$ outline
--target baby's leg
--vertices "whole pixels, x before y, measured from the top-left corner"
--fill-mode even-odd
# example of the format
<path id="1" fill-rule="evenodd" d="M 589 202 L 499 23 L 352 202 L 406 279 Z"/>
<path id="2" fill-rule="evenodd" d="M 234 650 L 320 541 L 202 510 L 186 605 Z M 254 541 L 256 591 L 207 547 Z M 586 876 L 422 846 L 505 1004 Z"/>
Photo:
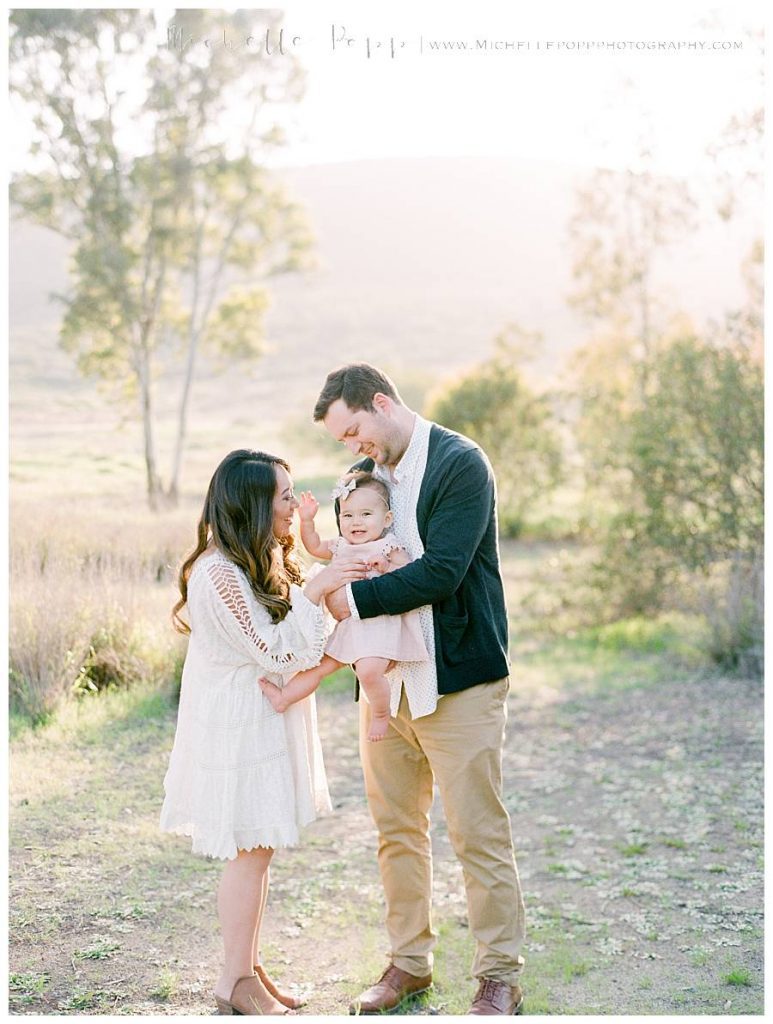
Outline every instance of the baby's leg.
<path id="1" fill-rule="evenodd" d="M 356 674 L 367 696 L 370 707 L 371 717 L 368 739 L 374 741 L 383 739 L 387 733 L 390 717 L 390 685 L 385 677 L 385 673 L 392 663 L 386 658 L 368 658 L 358 660 L 355 665 Z"/>
<path id="2" fill-rule="evenodd" d="M 293 704 L 307 697 L 316 690 L 323 678 L 337 670 L 341 667 L 341 663 L 326 654 L 318 666 L 298 673 L 289 680 L 282 689 L 266 679 L 260 677 L 258 681 L 264 694 L 277 712 L 284 712 Z"/>

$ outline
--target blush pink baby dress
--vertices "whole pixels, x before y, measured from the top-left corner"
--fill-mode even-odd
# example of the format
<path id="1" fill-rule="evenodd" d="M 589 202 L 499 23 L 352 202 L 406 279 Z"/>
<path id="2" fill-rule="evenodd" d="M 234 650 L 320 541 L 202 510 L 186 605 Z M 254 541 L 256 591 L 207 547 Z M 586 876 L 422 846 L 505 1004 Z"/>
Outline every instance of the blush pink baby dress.
<path id="1" fill-rule="evenodd" d="M 363 619 L 347 618 L 338 623 L 326 647 L 326 653 L 344 664 L 352 664 L 364 657 L 376 657 L 399 661 L 427 661 L 428 654 L 422 634 L 418 609 L 398 615 L 386 615 Z M 351 544 L 341 537 L 337 538 L 332 546 L 334 560 L 341 557 L 374 558 L 401 547 L 392 533 L 388 533 L 380 539 L 359 544 Z M 381 575 L 376 571 L 371 571 L 369 579 Z"/>

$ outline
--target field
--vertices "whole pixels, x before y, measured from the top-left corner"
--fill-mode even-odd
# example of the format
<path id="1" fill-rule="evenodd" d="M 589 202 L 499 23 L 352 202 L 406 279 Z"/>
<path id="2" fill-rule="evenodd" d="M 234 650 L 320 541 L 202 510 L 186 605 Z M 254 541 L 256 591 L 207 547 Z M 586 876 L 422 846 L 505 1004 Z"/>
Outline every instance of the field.
<path id="1" fill-rule="evenodd" d="M 558 553 L 553 545 L 506 544 L 504 554 L 513 629 L 513 666 L 505 765 L 506 792 L 527 906 L 526 1014 L 762 1014 L 762 733 L 760 684 L 712 674 L 668 620 L 538 640 L 523 599 L 537 580 L 544 586 Z M 162 672 L 158 680 L 71 701 L 36 730 L 16 719 L 11 762 L 11 1009 L 20 1014 L 208 1014 L 221 951 L 213 901 L 220 865 L 191 855 L 187 841 L 157 832 L 161 785 L 175 727 L 175 686 Z M 343 672 L 318 695 L 320 724 L 335 812 L 308 829 L 302 847 L 276 856 L 263 955 L 276 974 L 308 996 L 308 1013 L 343 1014 L 350 998 L 380 972 L 386 948 L 373 830 L 363 795 L 349 678 Z M 460 872 L 437 807 L 433 827 L 436 926 L 439 933 L 435 988 L 412 1013 L 464 1013 L 475 986 L 468 975 L 473 943 L 467 930 Z M 172 591 L 167 581 L 157 583 L 157 613 Z"/>
<path id="2" fill-rule="evenodd" d="M 316 272 L 275 281 L 264 355 L 252 365 L 223 367 L 203 357 L 194 391 L 179 507 L 153 515 L 146 507 L 136 401 L 82 378 L 57 342 L 62 309 L 50 295 L 67 287 L 67 250 L 52 232 L 16 221 L 11 230 L 11 586 L 10 1004 L 13 1014 L 199 1015 L 212 1013 L 211 991 L 222 955 L 213 901 L 220 865 L 191 855 L 188 841 L 158 833 L 163 777 L 173 740 L 184 643 L 169 626 L 176 567 L 191 542 L 206 483 L 223 454 L 236 447 L 262 448 L 289 458 L 298 491 L 310 488 L 324 501 L 320 531 L 334 529 L 326 494 L 349 460 L 309 419 L 325 372 L 348 360 L 370 359 L 393 374 L 409 407 L 423 410 L 436 387 L 492 354 L 495 336 L 511 324 L 542 333 L 522 371 L 529 387 L 554 393 L 562 431 L 568 354 L 590 336 L 565 301 L 572 277 L 565 231 L 581 169 L 471 161 L 358 162 L 297 171 L 289 177 L 318 234 Z M 707 623 L 691 608 L 610 623 L 584 601 L 589 548 L 579 541 L 584 498 L 571 472 L 556 493 L 534 502 L 522 535 L 501 545 L 510 616 L 512 668 L 504 784 L 527 907 L 526 1014 L 761 1014 L 763 1010 L 763 836 L 762 683 L 719 671 L 707 654 Z M 360 777 L 351 679 L 345 671 L 323 686 L 318 698 L 320 725 L 335 812 L 311 826 L 299 848 L 276 855 L 263 955 L 274 974 L 308 996 L 306 1012 L 334 1016 L 381 971 L 387 950 L 374 835 Z M 658 293 L 673 288 L 680 308 L 701 323 L 744 302 L 739 264 L 757 223 L 712 223 L 657 262 Z M 437 806 L 433 826 L 437 955 L 434 990 L 410 1011 L 428 1015 L 465 1013 L 474 988 L 461 875 Z M 161 365 L 155 382 L 160 469 L 166 476 L 174 434 L 181 369 Z M 583 537 L 598 543 L 605 508 L 594 508 Z M 575 568 L 574 590 L 568 594 L 566 568 Z"/>

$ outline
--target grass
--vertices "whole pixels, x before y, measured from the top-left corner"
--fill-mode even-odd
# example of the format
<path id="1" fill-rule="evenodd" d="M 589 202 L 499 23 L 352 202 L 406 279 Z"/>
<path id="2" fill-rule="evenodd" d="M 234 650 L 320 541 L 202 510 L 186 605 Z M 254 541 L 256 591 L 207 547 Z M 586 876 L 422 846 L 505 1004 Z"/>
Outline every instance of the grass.
<path id="1" fill-rule="evenodd" d="M 75 951 L 73 955 L 76 959 L 91 960 L 101 960 L 113 957 L 120 949 L 120 944 L 105 941 L 98 944 L 87 949 Z"/>
<path id="2" fill-rule="evenodd" d="M 623 691 L 658 686 L 666 673 L 675 683 L 693 677 L 701 665 L 707 666 L 696 647 L 679 643 L 672 647 L 649 643 L 609 644 L 599 639 L 599 630 L 568 631 L 557 637 L 540 637 L 536 630 L 514 620 L 512 626 L 511 656 L 518 667 L 519 680 L 526 686 L 539 685 L 565 697 L 581 696 L 591 692 L 613 694 Z M 563 703 L 564 711 L 571 711 L 571 703 Z M 670 624 L 665 630 L 665 635 L 672 636 Z"/>
<path id="3" fill-rule="evenodd" d="M 663 845 L 669 848 L 682 850 L 687 849 L 688 845 L 686 841 L 680 838 L 668 837 L 661 840 Z"/>
<path id="4" fill-rule="evenodd" d="M 31 1005 L 44 991 L 50 980 L 48 974 L 32 972 L 10 972 L 9 977 L 9 1000 L 11 1008 Z"/>
<path id="5" fill-rule="evenodd" d="M 219 937 L 210 910 L 220 866 L 189 855 L 187 844 L 156 833 L 160 780 L 174 720 L 174 691 L 146 685 L 127 690 L 115 690 L 65 705 L 48 725 L 22 735 L 13 743 L 12 851 L 24 850 L 31 873 L 22 887 L 16 860 L 11 929 L 17 947 L 14 997 L 18 1006 L 69 1013 L 115 1011 L 146 1014 L 163 1003 L 166 1012 L 208 1012 L 207 987 L 183 987 L 181 978 L 196 980 L 196 963 L 217 963 Z M 302 847 L 277 860 L 271 906 L 274 928 L 264 953 L 281 978 L 289 942 L 294 963 L 323 959 L 315 974 L 331 993 L 326 1012 L 345 1012 L 345 1004 L 378 976 L 384 965 L 383 911 L 375 859 L 375 839 L 361 803 L 357 829 L 343 816 L 336 832 L 312 831 Z M 566 887 L 564 901 L 540 914 L 531 895 L 525 984 L 527 1013 L 545 1015 L 612 1012 L 621 1005 L 603 996 L 606 973 L 620 969 L 620 957 L 599 953 L 598 940 L 615 933 L 595 927 L 587 915 L 562 909 L 571 893 Z M 410 1010 L 432 1014 L 465 1014 L 476 985 L 469 973 L 474 943 L 464 920 L 463 903 L 440 903 L 436 914 L 439 933 L 434 990 Z M 55 984 L 38 975 L 20 983 L 36 958 L 62 941 L 62 936 L 72 936 L 62 973 L 47 965 L 47 976 L 59 978 Z M 329 693 L 330 720 L 354 746 L 354 722 L 346 693 Z M 113 989 L 106 983 L 119 956 L 138 978 Z M 582 841 L 582 831 L 563 820 L 552 835 L 557 842 Z M 560 886 L 570 863 L 548 862 L 566 869 L 546 872 Z M 686 993 L 675 993 L 677 1005 L 689 1009 L 695 1004 Z M 73 963 L 83 972 L 61 987 Z M 37 876 L 48 878 L 50 889 L 42 898 Z M 327 737 L 326 751 L 340 749 L 341 742 Z M 22 833 L 18 801 L 26 798 Z M 355 952 L 337 948 L 349 936 Z M 753 986 L 728 980 L 744 993 Z"/>
<path id="6" fill-rule="evenodd" d="M 621 620 L 584 632 L 584 639 L 603 650 L 622 652 L 627 651 L 649 654 L 666 652 L 681 656 L 695 656 L 699 651 L 703 633 L 703 626 L 698 618 L 669 612 L 652 618 L 637 617 Z"/>
<path id="7" fill-rule="evenodd" d="M 566 981 L 571 981 L 572 979 L 585 976 L 592 968 L 591 964 L 584 960 L 572 960 L 568 959 L 565 963 L 563 969 L 563 976 Z"/>
<path id="8" fill-rule="evenodd" d="M 174 600 L 173 571 L 183 546 L 181 514 L 152 519 L 148 513 L 123 515 L 110 508 L 96 512 L 84 528 L 74 530 L 72 516 L 66 507 L 44 506 L 32 510 L 22 505 L 15 509 L 11 524 L 11 589 L 14 611 L 9 635 L 11 714 L 10 726 L 14 735 L 27 726 L 44 726 L 61 703 L 77 695 L 111 686 L 131 686 L 143 680 L 158 680 L 178 673 L 183 643 L 169 628 L 169 611 Z"/>
<path id="9" fill-rule="evenodd" d="M 179 977 L 177 973 L 167 968 L 163 968 L 159 975 L 156 987 L 151 993 L 153 997 L 163 1002 L 167 1002 L 174 997 L 178 990 L 179 984 Z"/>
<path id="10" fill-rule="evenodd" d="M 179 675 L 185 642 L 169 629 L 169 612 L 176 598 L 175 575 L 179 561 L 192 542 L 199 501 L 185 500 L 179 508 L 153 516 L 140 504 L 132 507 L 119 497 L 43 500 L 26 491 L 14 504 L 11 523 L 11 588 L 14 612 L 10 632 L 11 696 L 11 729 L 14 736 L 27 727 L 44 726 L 62 701 L 109 686 L 130 686 L 139 681 Z M 669 672 L 677 677 L 689 674 L 699 629 L 698 620 L 672 614 L 650 619 L 631 619 L 596 629 L 566 632 L 545 639 L 543 627 L 554 619 L 542 609 L 528 611 L 528 598 L 535 580 L 560 575 L 567 549 L 544 543 L 502 542 L 503 568 L 514 625 L 512 651 L 527 684 L 531 680 L 566 694 L 656 684 L 667 663 Z M 331 693 L 345 692 L 353 685 L 351 672 L 342 669 L 322 685 Z M 300 477 L 298 487 L 326 488 L 331 480 L 319 471 Z"/>
<path id="11" fill-rule="evenodd" d="M 578 981 L 593 973 L 597 959 L 587 938 L 566 938 L 567 926 L 556 915 L 530 927 L 525 951 L 527 963 L 524 979 L 525 995 L 524 1013 L 538 1015 L 557 1015 L 595 1013 L 597 1008 L 589 1005 L 593 986 L 589 984 L 578 996 Z"/>
<path id="12" fill-rule="evenodd" d="M 618 848 L 624 857 L 634 857 L 642 855 L 646 852 L 649 846 L 648 842 L 640 842 L 619 846 Z"/>
<path id="13" fill-rule="evenodd" d="M 157 833 L 162 780 L 174 726 L 177 696 L 173 677 L 160 684 L 151 674 L 138 683 L 64 699 L 33 728 L 18 708 L 12 721 L 11 924 L 15 976 L 14 1003 L 27 1011 L 153 1013 L 210 1013 L 206 986 L 221 949 L 211 904 L 221 865 L 190 856 L 189 843 Z M 655 871 L 668 888 L 675 853 L 704 847 L 677 823 L 654 821 L 641 830 L 624 823 L 596 841 L 606 852 L 592 874 L 577 870 L 587 860 L 587 826 L 570 800 L 587 801 L 586 781 L 594 786 L 587 812 L 625 773 L 624 757 L 597 759 L 591 746 L 572 765 L 564 759 L 595 722 L 609 722 L 642 693 L 651 691 L 660 704 L 694 678 L 694 669 L 646 633 L 630 628 L 627 644 L 586 632 L 560 638 L 519 631 L 513 636 L 515 735 L 522 716 L 525 739 L 536 726 L 561 736 L 557 747 L 539 748 L 547 763 L 565 767 L 572 788 L 554 795 L 537 793 L 535 807 L 557 802 L 558 814 L 543 827 L 527 820 L 529 881 L 525 886 L 529 928 L 525 985 L 527 1014 L 613 1013 L 621 1005 L 640 1006 L 630 994 L 611 996 L 610 979 L 630 950 L 610 923 L 593 924 L 591 907 L 611 908 L 649 923 L 649 871 Z M 334 1014 L 381 973 L 384 963 L 383 901 L 376 863 L 376 840 L 361 790 L 350 670 L 342 670 L 322 683 L 319 720 L 327 720 L 324 747 L 338 812 L 294 851 L 281 851 L 273 877 L 270 910 L 274 926 L 263 951 L 279 977 L 294 981 L 292 966 L 300 964 L 316 981 L 315 1007 Z M 421 1005 L 425 1013 L 465 1014 L 476 985 L 469 972 L 474 945 L 465 921 L 460 874 L 442 872 L 453 860 L 438 812 L 435 891 L 455 897 L 437 902 L 436 988 Z M 165 542 L 126 531 L 109 570 L 135 580 L 138 600 L 130 607 L 147 652 L 157 643 L 144 629 L 155 614 L 165 626 L 169 601 L 151 571 Z M 503 546 L 511 609 L 551 555 L 508 543 Z M 61 554 L 74 574 L 83 574 L 93 552 L 82 538 Z M 41 599 L 46 579 L 31 554 L 42 552 L 30 531 L 25 564 Z M 531 769 L 517 748 L 510 749 L 511 792 L 522 792 L 518 771 Z M 730 856 L 746 835 L 729 824 L 722 838 Z M 640 779 L 645 792 L 659 792 L 658 761 Z M 118 961 L 131 967 L 131 979 L 111 987 Z M 552 893 L 541 915 L 536 888 Z M 135 543 L 144 548 L 133 567 L 129 549 Z M 594 760 L 588 781 L 582 777 L 586 756 Z M 753 1006 L 755 988 L 738 986 Z M 762 940 L 750 932 L 743 942 L 751 948 Z M 736 820 L 749 815 L 737 800 Z M 687 886 L 697 870 L 681 873 Z M 639 943 L 655 932 L 641 929 Z M 167 655 L 158 645 L 159 666 Z"/>
<path id="14" fill-rule="evenodd" d="M 355 687 L 355 676 L 353 671 L 348 666 L 340 669 L 322 681 L 320 688 L 329 694 L 353 694 Z"/>
<path id="15" fill-rule="evenodd" d="M 747 987 L 752 985 L 751 975 L 747 969 L 735 969 L 726 974 L 723 980 L 726 985 Z"/>

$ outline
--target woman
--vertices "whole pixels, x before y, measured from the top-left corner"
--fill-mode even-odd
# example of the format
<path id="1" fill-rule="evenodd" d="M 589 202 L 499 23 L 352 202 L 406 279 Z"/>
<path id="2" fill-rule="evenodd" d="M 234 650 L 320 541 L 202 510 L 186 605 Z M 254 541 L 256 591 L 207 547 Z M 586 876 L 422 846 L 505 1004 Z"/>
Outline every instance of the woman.
<path id="1" fill-rule="evenodd" d="M 223 459 L 210 483 L 198 529 L 198 541 L 178 575 L 181 596 L 172 613 L 177 629 L 191 635 L 183 673 L 176 737 L 165 779 L 161 829 L 193 837 L 193 852 L 227 860 L 216 896 L 226 960 L 214 992 L 219 1014 L 280 1014 L 294 1012 L 299 1002 L 275 987 L 259 960 L 259 934 L 269 886 L 269 866 L 275 848 L 297 844 L 300 828 L 331 809 L 317 732 L 313 697 L 294 706 L 284 715 L 276 714 L 256 682 L 263 675 L 280 685 L 296 672 L 315 666 L 323 657 L 327 628 L 320 600 L 327 593 L 365 575 L 362 563 L 352 560 L 325 568 L 301 589 L 301 572 L 293 556 L 292 520 L 298 506 L 287 464 L 277 457 L 251 450 L 236 450 Z M 190 625 L 179 616 L 186 604 Z"/>

